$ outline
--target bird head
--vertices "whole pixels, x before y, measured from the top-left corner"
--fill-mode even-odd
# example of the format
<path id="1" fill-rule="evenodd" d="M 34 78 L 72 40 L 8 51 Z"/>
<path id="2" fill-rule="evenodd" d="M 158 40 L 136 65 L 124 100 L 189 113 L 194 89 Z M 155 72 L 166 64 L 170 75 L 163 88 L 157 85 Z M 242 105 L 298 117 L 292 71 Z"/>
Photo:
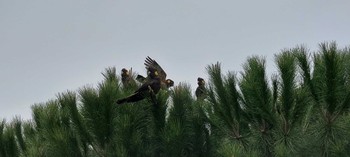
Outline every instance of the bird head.
<path id="1" fill-rule="evenodd" d="M 171 86 L 174 86 L 174 81 L 170 79 L 168 79 L 165 81 L 167 88 L 173 87 Z"/>
<path id="2" fill-rule="evenodd" d="M 124 68 L 121 70 L 122 74 L 124 74 L 128 75 L 128 70 Z"/>
<path id="3" fill-rule="evenodd" d="M 197 83 L 199 86 L 201 85 L 204 85 L 205 83 L 204 79 L 199 77 L 198 76 Z"/>

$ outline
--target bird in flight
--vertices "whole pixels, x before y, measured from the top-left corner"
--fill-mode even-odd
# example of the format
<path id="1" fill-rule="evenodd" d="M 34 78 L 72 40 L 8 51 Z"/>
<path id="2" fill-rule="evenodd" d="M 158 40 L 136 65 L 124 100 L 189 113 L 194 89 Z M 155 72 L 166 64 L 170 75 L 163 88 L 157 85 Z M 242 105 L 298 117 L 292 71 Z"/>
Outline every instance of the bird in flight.
<path id="1" fill-rule="evenodd" d="M 145 64 L 147 71 L 148 76 L 144 79 L 142 83 L 143 83 L 133 94 L 125 98 L 124 98 L 117 100 L 117 104 L 121 104 L 129 102 L 136 102 L 144 99 L 148 97 L 150 97 L 154 103 L 155 101 L 155 96 L 159 91 L 163 85 L 167 87 L 168 86 L 173 86 L 173 81 L 169 79 L 172 83 L 167 80 L 166 79 L 166 75 L 165 71 L 161 68 L 157 62 L 149 57 L 147 57 L 144 64 Z"/>
<path id="2" fill-rule="evenodd" d="M 151 67 L 155 68 L 159 72 L 159 76 L 161 80 L 161 85 L 162 89 L 167 89 L 173 86 L 174 86 L 174 81 L 170 79 L 166 79 L 167 74 L 165 72 L 157 62 L 148 56 L 147 57 L 144 64 L 145 64 L 147 70 L 147 67 Z M 136 80 L 141 83 L 147 82 L 150 78 L 148 76 L 147 78 L 141 75 L 137 75 Z"/>

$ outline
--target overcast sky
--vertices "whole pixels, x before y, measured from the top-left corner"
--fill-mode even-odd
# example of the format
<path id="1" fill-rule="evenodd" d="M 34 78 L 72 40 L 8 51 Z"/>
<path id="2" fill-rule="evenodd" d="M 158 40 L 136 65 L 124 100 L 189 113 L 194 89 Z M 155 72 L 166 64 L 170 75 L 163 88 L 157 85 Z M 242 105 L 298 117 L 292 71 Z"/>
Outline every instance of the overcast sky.
<path id="1" fill-rule="evenodd" d="M 227 0 L 218 1 L 206 0 L 75 0 L 0 0 L 0 118 L 5 118 L 9 121 L 16 115 L 20 115 L 24 120 L 32 117 L 30 106 L 37 103 L 45 102 L 56 97 L 58 93 L 70 90 L 75 91 L 86 84 L 96 86 L 103 78 L 100 73 L 107 67 L 116 66 L 119 71 L 122 67 L 131 68 L 144 75 L 144 60 L 148 55 L 156 60 L 176 83 L 183 82 L 191 83 L 192 89 L 196 88 L 196 80 L 199 76 L 207 78 L 205 66 L 220 61 L 224 70 L 241 71 L 246 58 L 253 55 L 261 55 L 267 58 L 268 70 L 273 71 L 274 67 L 273 56 L 284 48 L 291 48 L 304 43 L 312 50 L 317 50 L 318 44 L 324 41 L 336 41 L 341 48 L 350 45 L 350 0 L 275 0 L 255 1 L 247 0 L 243 1 Z"/>

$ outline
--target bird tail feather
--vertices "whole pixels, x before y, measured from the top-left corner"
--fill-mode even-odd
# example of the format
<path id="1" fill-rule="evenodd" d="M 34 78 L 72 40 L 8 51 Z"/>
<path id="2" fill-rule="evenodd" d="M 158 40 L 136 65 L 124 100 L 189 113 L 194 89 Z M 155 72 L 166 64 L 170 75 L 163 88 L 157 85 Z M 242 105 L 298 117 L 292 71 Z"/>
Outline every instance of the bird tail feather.
<path id="1" fill-rule="evenodd" d="M 143 96 L 139 93 L 135 93 L 131 95 L 125 98 L 124 98 L 117 100 L 117 104 L 121 104 L 129 102 L 136 102 L 143 99 L 145 97 Z"/>
<path id="2" fill-rule="evenodd" d="M 122 98 L 124 99 L 118 99 L 116 103 L 118 104 L 122 104 L 127 102 L 127 98 Z"/>

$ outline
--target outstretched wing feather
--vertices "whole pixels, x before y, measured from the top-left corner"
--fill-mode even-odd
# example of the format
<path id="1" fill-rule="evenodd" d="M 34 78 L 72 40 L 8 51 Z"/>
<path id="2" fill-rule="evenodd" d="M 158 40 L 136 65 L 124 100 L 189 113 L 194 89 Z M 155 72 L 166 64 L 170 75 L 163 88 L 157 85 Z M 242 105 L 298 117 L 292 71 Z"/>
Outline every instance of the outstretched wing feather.
<path id="1" fill-rule="evenodd" d="M 144 64 L 145 64 L 146 68 L 150 67 L 153 68 L 157 69 L 158 72 L 161 79 L 161 80 L 165 80 L 167 75 L 165 72 L 157 62 L 148 56 L 147 57 Z"/>

